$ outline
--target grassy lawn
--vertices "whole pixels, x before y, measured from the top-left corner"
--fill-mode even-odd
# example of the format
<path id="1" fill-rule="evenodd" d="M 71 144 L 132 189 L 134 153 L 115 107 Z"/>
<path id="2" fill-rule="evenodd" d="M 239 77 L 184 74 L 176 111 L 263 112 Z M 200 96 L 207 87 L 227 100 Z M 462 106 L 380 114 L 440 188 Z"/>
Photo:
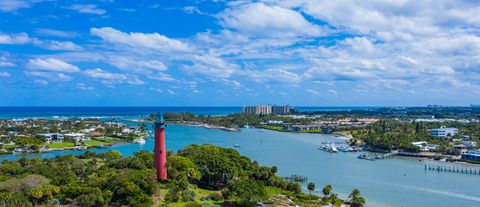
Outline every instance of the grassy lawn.
<path id="1" fill-rule="evenodd" d="M 51 142 L 53 143 L 49 143 L 46 145 L 50 148 L 59 148 L 74 147 L 75 145 L 74 143 L 68 142 Z"/>
<path id="2" fill-rule="evenodd" d="M 352 131 L 350 130 L 346 130 L 342 131 L 335 132 L 337 133 L 347 135 L 352 134 Z"/>
<path id="3" fill-rule="evenodd" d="M 283 129 L 284 128 L 280 126 L 276 126 L 264 125 L 263 128 L 266 129 L 278 131 L 287 131 Z"/>
<path id="4" fill-rule="evenodd" d="M 15 148 L 19 147 L 19 145 L 3 145 L 3 148 L 7 150 L 13 150 Z"/>
<path id="5" fill-rule="evenodd" d="M 311 130 L 301 130 L 298 132 L 305 133 L 322 133 L 324 132 L 320 129 L 313 129 Z"/>
<path id="6" fill-rule="evenodd" d="M 120 139 L 114 138 L 94 138 L 94 139 L 86 141 L 84 141 L 84 145 L 88 147 L 93 147 L 101 145 L 106 145 L 116 143 L 121 141 Z"/>

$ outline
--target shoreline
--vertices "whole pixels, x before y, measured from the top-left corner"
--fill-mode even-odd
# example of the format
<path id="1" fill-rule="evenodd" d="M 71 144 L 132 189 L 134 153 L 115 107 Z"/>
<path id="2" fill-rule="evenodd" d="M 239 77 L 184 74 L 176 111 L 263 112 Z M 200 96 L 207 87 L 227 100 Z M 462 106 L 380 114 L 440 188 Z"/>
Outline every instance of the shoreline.
<path id="1" fill-rule="evenodd" d="M 178 121 L 169 121 L 165 122 L 168 124 L 172 124 L 182 126 L 199 127 L 209 129 L 217 129 L 232 132 L 236 132 L 240 131 L 240 128 L 236 127 L 228 127 L 213 125 L 208 124 L 200 122 L 196 122 Z"/>

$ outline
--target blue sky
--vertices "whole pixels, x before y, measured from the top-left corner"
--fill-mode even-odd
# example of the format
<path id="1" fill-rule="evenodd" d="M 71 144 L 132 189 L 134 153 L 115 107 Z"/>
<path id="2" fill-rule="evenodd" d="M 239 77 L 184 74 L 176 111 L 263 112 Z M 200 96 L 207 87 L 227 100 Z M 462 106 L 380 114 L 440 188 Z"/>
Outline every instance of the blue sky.
<path id="1" fill-rule="evenodd" d="M 387 1 L 274 0 L 254 1 L 247 0 L 231 1 L 214 0 L 178 1 L 128 1 L 112 0 L 78 1 L 34 0 L 1 0 L 0 8 L 0 106 L 235 106 L 247 104 L 281 104 L 327 106 L 406 106 L 434 104 L 465 105 L 480 103 L 480 2 L 467 0 L 446 1 L 428 0 L 419 2 L 411 0 Z"/>

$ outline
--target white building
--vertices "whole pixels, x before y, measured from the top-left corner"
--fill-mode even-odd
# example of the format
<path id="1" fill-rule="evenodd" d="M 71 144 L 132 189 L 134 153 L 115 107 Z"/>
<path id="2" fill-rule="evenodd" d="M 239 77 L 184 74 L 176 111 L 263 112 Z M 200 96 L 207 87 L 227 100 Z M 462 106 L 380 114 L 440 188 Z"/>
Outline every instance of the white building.
<path id="1" fill-rule="evenodd" d="M 271 105 L 261 106 L 257 105 L 255 106 L 244 106 L 243 109 L 243 113 L 250 114 L 260 114 L 264 115 L 273 114 L 278 115 L 282 114 L 286 114 L 290 113 L 290 106 L 288 105 L 283 106 Z"/>
<path id="2" fill-rule="evenodd" d="M 86 140 L 85 134 L 83 133 L 70 133 L 63 135 L 67 138 L 72 139 L 78 142 L 85 140 Z"/>
<path id="3" fill-rule="evenodd" d="M 441 127 L 437 129 L 432 129 L 431 131 L 431 135 L 435 137 L 444 138 L 450 137 L 458 134 L 458 129 L 456 128 L 448 128 L 444 126 Z"/>
<path id="4" fill-rule="evenodd" d="M 61 134 L 53 133 L 48 133 L 46 134 L 38 134 L 38 136 L 41 136 L 45 141 L 49 143 L 53 141 L 54 142 L 63 142 L 64 138 L 65 137 Z"/>

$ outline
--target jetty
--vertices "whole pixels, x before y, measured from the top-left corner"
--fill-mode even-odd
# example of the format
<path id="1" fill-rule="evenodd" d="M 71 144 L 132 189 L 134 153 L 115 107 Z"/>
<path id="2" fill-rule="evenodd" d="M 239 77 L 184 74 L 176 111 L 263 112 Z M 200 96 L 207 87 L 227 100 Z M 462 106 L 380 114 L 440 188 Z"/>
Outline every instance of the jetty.
<path id="1" fill-rule="evenodd" d="M 289 175 L 291 176 L 282 177 L 282 179 L 287 181 L 294 182 L 292 181 L 297 182 L 307 182 L 308 178 L 304 176 L 298 175 Z"/>
<path id="2" fill-rule="evenodd" d="M 470 167 L 453 166 L 443 165 L 425 165 L 424 168 L 425 171 L 429 171 L 446 172 L 458 173 L 469 174 L 476 174 L 480 175 L 480 168 Z"/>

